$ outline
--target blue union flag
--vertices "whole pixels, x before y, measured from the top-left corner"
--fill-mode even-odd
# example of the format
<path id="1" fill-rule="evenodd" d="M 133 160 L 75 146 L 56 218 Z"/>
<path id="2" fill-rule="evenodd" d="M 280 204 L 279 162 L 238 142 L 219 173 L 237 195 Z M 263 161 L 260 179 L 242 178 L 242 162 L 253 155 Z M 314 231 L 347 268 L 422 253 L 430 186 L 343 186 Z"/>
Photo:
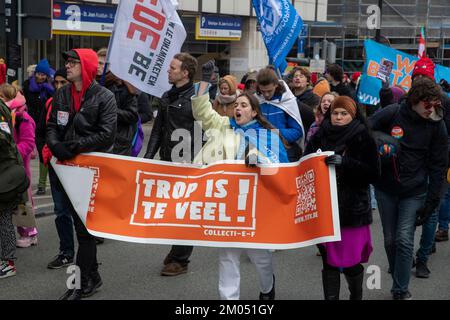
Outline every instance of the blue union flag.
<path id="1" fill-rule="evenodd" d="M 301 31 L 303 25 L 303 21 L 289 0 L 251 0 L 261 27 L 261 31 L 263 39 L 267 48 L 270 62 L 278 69 L 283 72 L 287 66 L 285 58 L 296 41 Z"/>

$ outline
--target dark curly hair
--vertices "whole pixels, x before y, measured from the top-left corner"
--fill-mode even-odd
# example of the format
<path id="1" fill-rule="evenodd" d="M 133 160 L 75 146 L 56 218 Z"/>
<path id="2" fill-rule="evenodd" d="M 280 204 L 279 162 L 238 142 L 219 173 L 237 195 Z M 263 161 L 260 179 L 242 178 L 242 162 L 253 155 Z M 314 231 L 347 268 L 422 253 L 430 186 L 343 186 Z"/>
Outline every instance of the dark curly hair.
<path id="1" fill-rule="evenodd" d="M 440 100 L 442 97 L 442 92 L 441 87 L 432 80 L 426 77 L 416 78 L 410 90 L 407 95 L 407 99 L 408 103 L 412 106 L 417 104 L 421 101 L 429 101 Z"/>
<path id="2" fill-rule="evenodd" d="M 329 73 L 333 78 L 336 81 L 342 82 L 344 77 L 344 72 L 341 66 L 337 64 L 332 64 L 328 66 L 326 70 L 326 73 Z"/>

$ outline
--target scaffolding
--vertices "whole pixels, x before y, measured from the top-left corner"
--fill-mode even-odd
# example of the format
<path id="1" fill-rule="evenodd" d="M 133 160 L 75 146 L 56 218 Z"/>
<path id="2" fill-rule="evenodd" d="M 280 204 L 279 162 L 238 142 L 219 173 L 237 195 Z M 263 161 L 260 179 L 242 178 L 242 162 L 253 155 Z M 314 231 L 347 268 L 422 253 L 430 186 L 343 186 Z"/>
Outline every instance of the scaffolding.
<path id="1" fill-rule="evenodd" d="M 389 40 L 393 48 L 415 55 L 417 51 L 421 28 L 424 27 L 427 44 L 427 55 L 436 62 L 443 65 L 450 66 L 450 9 L 449 0 L 383 0 L 381 27 L 381 34 Z M 369 16 L 366 9 L 371 5 L 377 5 L 379 0 L 328 0 L 327 23 L 319 23 L 311 22 L 309 38 L 311 48 L 316 42 L 326 38 L 330 41 L 334 41 L 338 47 L 336 60 L 348 72 L 360 71 L 363 65 L 362 50 L 364 39 L 375 39 L 375 30 L 369 30 L 367 26 L 367 20 Z"/>

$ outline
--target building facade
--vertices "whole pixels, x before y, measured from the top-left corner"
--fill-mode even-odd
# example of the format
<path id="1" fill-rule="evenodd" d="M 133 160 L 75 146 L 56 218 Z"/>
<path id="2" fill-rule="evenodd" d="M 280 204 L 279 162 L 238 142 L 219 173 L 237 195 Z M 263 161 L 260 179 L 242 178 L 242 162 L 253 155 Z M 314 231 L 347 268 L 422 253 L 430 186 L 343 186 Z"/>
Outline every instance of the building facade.
<path id="1" fill-rule="evenodd" d="M 178 11 L 187 32 L 187 37 L 182 49 L 198 58 L 200 65 L 212 57 L 216 60 L 223 75 L 229 73 L 235 74 L 239 79 L 245 72 L 265 66 L 268 62 L 267 52 L 258 29 L 257 21 L 250 0 L 179 0 Z M 368 13 L 367 8 L 371 5 L 376 5 L 379 0 L 291 0 L 307 27 L 304 30 L 303 45 L 305 49 L 301 51 L 305 57 L 312 57 L 314 44 L 326 39 L 336 44 L 336 62 L 341 64 L 347 72 L 361 71 L 363 64 L 363 40 L 375 37 L 375 30 L 369 30 L 367 26 Z M 116 10 L 119 0 L 103 0 L 77 1 L 53 0 L 53 39 L 48 41 L 24 40 L 22 48 L 23 69 L 45 57 L 57 68 L 62 66 L 61 52 L 74 47 L 86 47 L 96 49 L 108 46 Z M 450 66 L 450 11 L 449 0 L 383 0 L 383 6 L 381 24 L 381 34 L 389 39 L 392 47 L 413 54 L 417 52 L 420 28 L 425 27 L 427 39 L 427 53 L 435 62 Z M 205 30 L 201 26 L 211 20 L 229 22 L 239 27 L 228 30 Z M 300 53 L 299 46 L 295 44 L 290 53 L 291 58 Z M 0 41 L 0 55 L 4 55 L 5 49 L 4 41 Z"/>

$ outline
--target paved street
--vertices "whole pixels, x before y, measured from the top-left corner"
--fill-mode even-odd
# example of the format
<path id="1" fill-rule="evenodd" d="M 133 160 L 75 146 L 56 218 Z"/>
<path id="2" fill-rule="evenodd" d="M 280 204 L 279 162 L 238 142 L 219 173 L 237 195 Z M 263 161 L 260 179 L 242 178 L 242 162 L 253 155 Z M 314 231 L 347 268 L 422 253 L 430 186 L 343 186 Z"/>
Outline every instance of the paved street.
<path id="1" fill-rule="evenodd" d="M 98 247 L 98 256 L 101 263 L 100 270 L 104 284 L 100 292 L 90 299 L 218 299 L 217 287 L 218 277 L 218 249 L 201 247 L 195 248 L 187 274 L 176 277 L 161 277 L 159 273 L 165 256 L 169 250 L 169 246 L 134 244 L 110 240 L 106 240 L 104 244 Z M 48 196 L 37 198 L 37 207 L 41 217 L 37 219 L 39 233 L 39 245 L 17 251 L 17 276 L 1 280 L 0 299 L 57 299 L 66 289 L 65 283 L 68 276 L 65 269 L 57 270 L 50 270 L 45 267 L 52 257 L 58 253 L 58 238 L 54 223 L 54 216 L 47 214 L 52 212 L 51 198 L 48 191 Z M 317 256 L 315 246 L 301 249 L 274 252 L 276 276 L 276 299 L 322 299 L 321 271 L 321 258 Z M 410 290 L 414 299 L 450 299 L 450 269 L 448 265 L 450 258 L 450 242 L 437 243 L 437 253 L 432 256 L 429 265 L 432 273 L 430 279 L 418 279 L 412 274 Z M 383 247 L 381 226 L 378 212 L 374 211 L 374 221 L 372 228 L 374 251 L 369 262 L 366 266 L 373 265 L 379 266 L 381 270 L 381 289 L 365 290 L 364 294 L 366 299 L 386 300 L 391 298 L 390 291 L 391 281 L 387 269 L 387 262 Z M 259 293 L 257 276 L 253 266 L 244 255 L 242 260 L 241 299 L 257 299 Z M 348 298 L 348 292 L 343 276 L 341 298 Z M 151 127 L 146 126 L 145 130 L 147 139 Z M 37 166 L 35 162 L 33 171 L 37 177 Z"/>

